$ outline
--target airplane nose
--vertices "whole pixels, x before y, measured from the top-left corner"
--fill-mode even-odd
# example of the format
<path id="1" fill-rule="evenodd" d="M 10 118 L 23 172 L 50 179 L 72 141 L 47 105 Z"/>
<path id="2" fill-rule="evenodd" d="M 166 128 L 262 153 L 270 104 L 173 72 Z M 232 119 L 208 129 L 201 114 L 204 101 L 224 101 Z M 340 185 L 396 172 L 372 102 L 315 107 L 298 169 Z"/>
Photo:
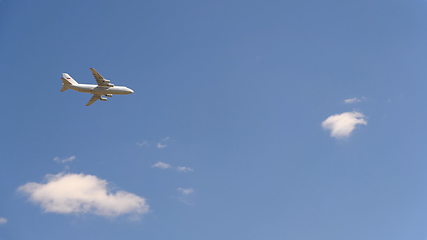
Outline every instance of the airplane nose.
<path id="1" fill-rule="evenodd" d="M 129 89 L 129 91 L 131 94 L 135 92 L 131 89 Z"/>

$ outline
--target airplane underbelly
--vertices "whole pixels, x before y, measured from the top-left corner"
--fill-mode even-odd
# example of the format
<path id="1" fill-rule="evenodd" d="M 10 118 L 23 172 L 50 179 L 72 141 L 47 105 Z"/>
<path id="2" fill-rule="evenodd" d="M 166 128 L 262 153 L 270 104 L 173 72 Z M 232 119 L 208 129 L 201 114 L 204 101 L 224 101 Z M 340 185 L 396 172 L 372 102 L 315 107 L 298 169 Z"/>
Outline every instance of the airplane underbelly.
<path id="1" fill-rule="evenodd" d="M 103 95 L 108 94 L 108 90 L 104 90 L 96 89 L 91 92 L 94 94 Z"/>
<path id="2" fill-rule="evenodd" d="M 109 93 L 112 94 L 117 94 L 115 95 L 125 94 L 121 91 L 113 90 Z"/>
<path id="3" fill-rule="evenodd" d="M 104 94 L 113 94 L 117 95 L 120 94 L 124 94 L 123 91 L 114 89 L 109 89 L 105 91 L 106 93 Z"/>
<path id="4" fill-rule="evenodd" d="M 113 91 L 111 90 L 113 89 L 100 87 L 99 88 L 95 88 L 93 91 L 93 94 L 103 95 L 110 94 L 117 94 Z"/>
<path id="5" fill-rule="evenodd" d="M 88 93 L 92 93 L 92 89 L 84 87 L 72 87 L 70 88 L 79 92 Z"/>
<path id="6" fill-rule="evenodd" d="M 117 95 L 126 94 L 126 92 L 122 90 L 124 89 L 114 88 L 115 87 L 111 88 L 97 88 L 93 89 L 93 94 L 104 95 L 109 94 L 113 94 Z"/>

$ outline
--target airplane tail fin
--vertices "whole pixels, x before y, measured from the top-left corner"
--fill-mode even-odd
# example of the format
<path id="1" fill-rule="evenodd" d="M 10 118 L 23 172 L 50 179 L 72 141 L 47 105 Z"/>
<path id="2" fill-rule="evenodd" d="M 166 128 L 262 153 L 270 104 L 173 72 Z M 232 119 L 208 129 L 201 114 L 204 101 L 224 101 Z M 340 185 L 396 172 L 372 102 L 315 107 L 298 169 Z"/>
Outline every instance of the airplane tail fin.
<path id="1" fill-rule="evenodd" d="M 61 81 L 62 79 L 62 89 L 61 87 L 60 91 L 63 92 L 69 89 L 70 86 L 78 84 L 77 81 L 74 80 L 69 74 L 65 73 L 63 73 L 62 76 Z"/>

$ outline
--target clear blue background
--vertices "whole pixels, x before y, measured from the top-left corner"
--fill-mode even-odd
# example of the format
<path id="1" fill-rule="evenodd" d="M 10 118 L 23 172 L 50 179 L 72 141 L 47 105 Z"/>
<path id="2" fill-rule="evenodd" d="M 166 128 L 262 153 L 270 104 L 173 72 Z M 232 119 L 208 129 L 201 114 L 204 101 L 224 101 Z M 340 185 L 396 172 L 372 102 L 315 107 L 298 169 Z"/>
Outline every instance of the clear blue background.
<path id="1" fill-rule="evenodd" d="M 35 239 L 206 239 L 378 240 L 427 239 L 426 84 L 427 72 L 427 2 L 422 0 L 290 0 L 286 1 L 222 0 L 211 1 L 189 0 L 68 1 L 62 0 L 2 0 L 0 4 L 0 105 L 2 110 L 0 120 L 0 215 L 10 221 L 0 226 L 0 240 Z M 146 197 L 152 210 L 139 221 L 133 221 L 125 216 L 111 219 L 90 215 L 64 215 L 45 213 L 16 191 L 19 186 L 32 181 L 40 182 L 46 174 L 64 171 L 64 166 L 51 160 L 56 156 L 65 157 L 77 155 L 68 172 L 90 174 L 108 180 L 114 187 Z M 81 83 L 94 83 L 88 67 L 93 67 L 115 84 L 128 86 L 136 91 L 134 95 L 114 97 L 107 102 L 97 102 L 90 107 L 83 106 L 91 96 L 71 91 L 60 93 L 60 73 L 67 72 Z M 358 128 L 348 140 L 340 141 L 331 138 L 319 125 L 329 115 L 353 110 L 360 111 L 367 115 L 368 125 Z M 193 167 L 196 171 L 186 174 L 155 169 L 150 166 L 157 161 Z M 169 135 L 168 148 L 138 147 L 136 143 L 146 140 L 155 143 Z M 345 105 L 342 99 L 366 96 L 366 101 L 356 105 Z M 176 191 L 177 187 L 195 188 L 195 193 L 185 199 Z"/>

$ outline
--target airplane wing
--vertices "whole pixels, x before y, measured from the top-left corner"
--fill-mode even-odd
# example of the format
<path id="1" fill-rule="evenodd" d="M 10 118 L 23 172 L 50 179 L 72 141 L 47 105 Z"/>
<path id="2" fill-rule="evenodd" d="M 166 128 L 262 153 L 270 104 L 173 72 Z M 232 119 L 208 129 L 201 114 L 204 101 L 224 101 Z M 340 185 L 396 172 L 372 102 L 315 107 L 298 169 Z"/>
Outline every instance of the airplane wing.
<path id="1" fill-rule="evenodd" d="M 114 85 L 109 82 L 111 81 L 104 78 L 104 77 L 97 72 L 94 68 L 90 68 L 91 71 L 93 75 L 97 82 L 98 86 L 106 86 L 113 87 Z"/>
<path id="2" fill-rule="evenodd" d="M 91 98 L 86 105 L 87 106 L 89 106 L 99 99 L 100 99 L 101 96 L 99 95 L 94 94 Z"/>

